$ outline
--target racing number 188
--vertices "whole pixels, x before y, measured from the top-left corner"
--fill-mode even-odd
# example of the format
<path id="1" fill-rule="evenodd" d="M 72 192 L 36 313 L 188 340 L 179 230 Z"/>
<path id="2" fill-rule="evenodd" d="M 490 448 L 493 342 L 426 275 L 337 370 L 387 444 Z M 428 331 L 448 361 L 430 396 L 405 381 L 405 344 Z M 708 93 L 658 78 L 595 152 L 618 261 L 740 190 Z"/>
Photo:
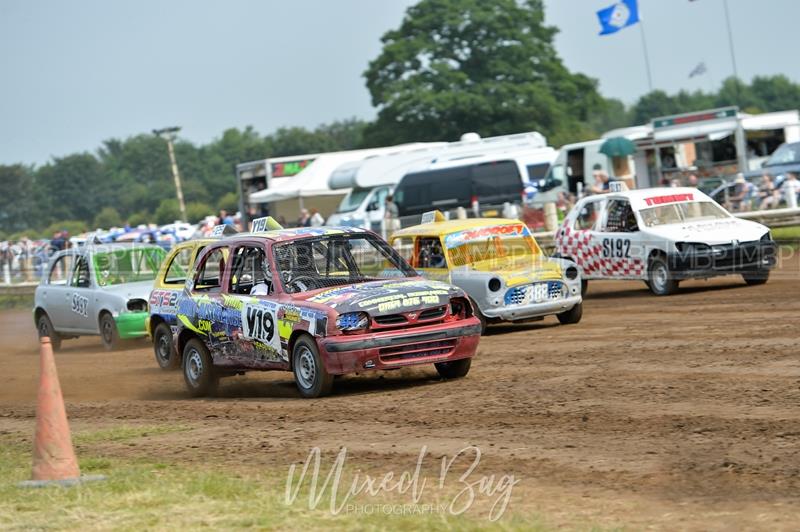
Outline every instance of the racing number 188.
<path id="1" fill-rule="evenodd" d="M 630 258 L 630 245 L 631 243 L 629 239 L 619 239 L 603 238 L 603 257 L 626 258 Z"/>

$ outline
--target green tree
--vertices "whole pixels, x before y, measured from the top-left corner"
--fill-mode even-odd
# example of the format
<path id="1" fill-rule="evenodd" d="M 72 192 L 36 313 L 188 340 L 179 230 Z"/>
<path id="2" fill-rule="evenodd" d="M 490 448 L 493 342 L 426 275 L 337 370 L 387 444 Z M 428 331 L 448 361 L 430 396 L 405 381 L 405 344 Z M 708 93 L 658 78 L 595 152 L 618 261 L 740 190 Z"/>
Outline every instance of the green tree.
<path id="1" fill-rule="evenodd" d="M 238 195 L 234 192 L 229 192 L 222 196 L 219 200 L 217 205 L 218 210 L 225 210 L 230 213 L 236 212 L 238 209 Z"/>
<path id="2" fill-rule="evenodd" d="M 161 225 L 170 223 L 180 219 L 180 211 L 177 199 L 162 199 L 154 213 L 155 220 L 149 220 Z"/>
<path id="3" fill-rule="evenodd" d="M 0 228 L 5 233 L 11 233 L 29 228 L 38 216 L 42 214 L 37 207 L 34 197 L 34 189 L 33 174 L 30 168 L 17 164 L 15 165 L 0 165 L 0 182 L 3 190 L 0 196 Z"/>
<path id="4" fill-rule="evenodd" d="M 58 158 L 38 169 L 36 176 L 37 187 L 41 198 L 42 217 L 46 223 L 59 220 L 80 220 L 88 223 L 92 222 L 95 216 L 104 205 L 111 203 L 111 186 L 99 161 L 91 153 L 80 153 Z"/>
<path id="5" fill-rule="evenodd" d="M 71 236 L 75 236 L 88 231 L 88 225 L 86 222 L 79 220 L 65 220 L 61 221 L 55 222 L 44 228 L 41 232 L 42 238 L 52 238 L 56 232 L 66 231 Z"/>
<path id="6" fill-rule="evenodd" d="M 382 38 L 382 53 L 372 61 L 364 74 L 378 117 L 365 134 L 372 145 L 419 140 L 454 140 L 467 131 L 475 131 L 485 136 L 535 130 L 565 138 L 580 136 L 587 128 L 582 123 L 605 104 L 597 90 L 597 82 L 585 75 L 569 73 L 552 45 L 557 29 L 544 24 L 544 10 L 541 0 L 423 0 L 408 9 L 400 28 L 387 32 Z"/>
<path id="7" fill-rule="evenodd" d="M 209 215 L 214 215 L 214 210 L 210 205 L 200 202 L 191 202 L 186 205 L 187 217 L 187 221 L 191 223 L 197 223 Z"/>
<path id="8" fill-rule="evenodd" d="M 750 87 L 753 95 L 763 106 L 764 111 L 780 111 L 785 110 L 800 109 L 800 85 L 791 81 L 784 75 L 755 77 L 752 82 Z"/>
<path id="9" fill-rule="evenodd" d="M 119 227 L 123 225 L 120 215 L 116 209 L 112 207 L 104 207 L 95 217 L 93 221 L 93 228 L 98 228 L 107 229 L 113 227 Z"/>

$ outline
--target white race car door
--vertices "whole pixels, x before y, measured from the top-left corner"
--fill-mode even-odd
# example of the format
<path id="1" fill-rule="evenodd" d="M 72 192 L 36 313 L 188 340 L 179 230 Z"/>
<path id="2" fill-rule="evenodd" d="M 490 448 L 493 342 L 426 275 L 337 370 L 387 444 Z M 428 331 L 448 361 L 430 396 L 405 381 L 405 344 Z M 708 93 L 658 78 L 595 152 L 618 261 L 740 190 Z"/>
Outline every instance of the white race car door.
<path id="1" fill-rule="evenodd" d="M 87 255 L 77 255 L 69 285 L 71 289 L 69 305 L 70 305 L 70 328 L 77 331 L 95 333 L 99 332 L 99 324 L 93 299 L 93 291 L 90 273 L 89 261 Z"/>
<path id="2" fill-rule="evenodd" d="M 42 303 L 56 331 L 62 331 L 70 328 L 71 313 L 70 309 L 72 292 L 69 282 L 72 275 L 75 255 L 70 252 L 59 257 L 52 263 L 48 272 L 47 284 L 41 288 L 42 298 Z"/>
<path id="3" fill-rule="evenodd" d="M 593 241 L 593 234 L 603 212 L 606 198 L 602 196 L 597 196 L 588 199 L 581 203 L 576 214 L 568 217 L 566 222 L 559 230 L 557 237 L 557 251 L 560 256 L 574 260 L 581 270 L 582 276 L 587 279 L 597 278 L 595 274 L 599 269 L 600 259 L 599 254 L 600 250 Z"/>
<path id="4" fill-rule="evenodd" d="M 601 278 L 624 279 L 642 279 L 646 274 L 646 248 L 642 233 L 639 230 L 635 215 L 628 200 L 624 198 L 611 198 L 605 203 L 605 208 L 596 229 L 592 235 L 592 246 L 596 252 L 595 275 Z"/>

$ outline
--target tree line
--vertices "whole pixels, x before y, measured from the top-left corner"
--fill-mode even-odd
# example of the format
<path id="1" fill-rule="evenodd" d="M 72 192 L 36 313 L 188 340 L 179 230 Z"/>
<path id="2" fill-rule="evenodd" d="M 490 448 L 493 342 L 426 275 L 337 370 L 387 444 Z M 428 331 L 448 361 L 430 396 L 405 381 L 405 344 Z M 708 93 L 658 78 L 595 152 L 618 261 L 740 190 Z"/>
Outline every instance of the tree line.
<path id="1" fill-rule="evenodd" d="M 263 158 L 433 140 L 453 141 L 469 130 L 489 136 L 536 130 L 546 135 L 552 146 L 593 138 L 610 129 L 647 122 L 654 117 L 730 105 L 753 113 L 800 108 L 800 85 L 781 75 L 756 77 L 749 83 L 733 78 L 726 79 L 717 92 L 683 91 L 671 95 L 656 89 L 629 106 L 600 94 L 597 79 L 567 70 L 553 44 L 557 28 L 545 24 L 542 0 L 422 0 L 407 11 L 399 27 L 382 36 L 382 50 L 363 73 L 377 115 L 374 120 L 346 119 L 314 128 L 284 127 L 263 136 L 253 128 L 228 129 L 208 144 L 198 145 L 181 138 L 174 144 L 182 177 L 189 221 L 194 222 L 218 209 L 235 210 L 237 202 L 234 166 L 239 163 Z M 124 139 L 108 139 L 97 150 L 57 157 L 40 166 L 22 164 L 0 165 L 0 179 L 5 193 L 0 197 L 0 237 L 47 236 L 63 228 L 73 233 L 97 227 L 148 222 L 167 223 L 180 218 L 165 143 L 153 134 L 140 134 Z"/>

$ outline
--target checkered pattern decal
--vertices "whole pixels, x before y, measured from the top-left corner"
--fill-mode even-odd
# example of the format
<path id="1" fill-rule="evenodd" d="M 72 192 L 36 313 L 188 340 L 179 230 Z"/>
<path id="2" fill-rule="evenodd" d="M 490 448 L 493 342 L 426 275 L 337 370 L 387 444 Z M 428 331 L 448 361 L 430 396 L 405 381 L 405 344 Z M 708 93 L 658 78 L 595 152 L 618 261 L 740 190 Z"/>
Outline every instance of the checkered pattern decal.
<path id="1" fill-rule="evenodd" d="M 643 278 L 645 274 L 644 260 L 636 258 L 603 257 L 603 248 L 599 241 L 592 242 L 592 230 L 575 230 L 569 227 L 565 223 L 558 232 L 556 238 L 556 248 L 558 253 L 563 256 L 572 258 L 579 265 L 585 277 Z"/>

